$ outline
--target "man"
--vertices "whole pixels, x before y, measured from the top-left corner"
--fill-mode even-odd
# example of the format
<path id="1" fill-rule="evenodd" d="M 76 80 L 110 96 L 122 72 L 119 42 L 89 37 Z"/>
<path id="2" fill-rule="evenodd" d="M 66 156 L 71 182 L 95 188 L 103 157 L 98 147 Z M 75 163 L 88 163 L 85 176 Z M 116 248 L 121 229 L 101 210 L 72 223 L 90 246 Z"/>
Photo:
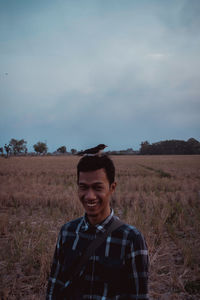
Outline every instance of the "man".
<path id="1" fill-rule="evenodd" d="M 88 259 L 76 277 L 71 280 L 73 272 L 90 243 L 109 228 L 110 224 L 117 218 L 110 206 L 111 197 L 116 188 L 115 175 L 115 168 L 112 161 L 108 156 L 85 156 L 79 160 L 77 171 L 78 195 L 86 214 L 82 217 L 67 223 L 62 227 L 59 235 L 48 285 L 47 292 L 47 300 L 59 299 L 78 299 L 111 300 L 148 299 L 148 256 L 146 244 L 144 239 L 140 232 L 134 227 L 124 223 L 110 234 Z"/>

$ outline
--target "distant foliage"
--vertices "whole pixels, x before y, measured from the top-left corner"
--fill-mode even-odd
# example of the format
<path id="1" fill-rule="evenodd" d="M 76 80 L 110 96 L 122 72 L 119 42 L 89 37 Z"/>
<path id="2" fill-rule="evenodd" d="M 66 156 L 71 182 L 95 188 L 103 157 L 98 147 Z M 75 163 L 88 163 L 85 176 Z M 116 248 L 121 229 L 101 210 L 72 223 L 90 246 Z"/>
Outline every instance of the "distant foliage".
<path id="1" fill-rule="evenodd" d="M 67 152 L 66 146 L 62 146 L 58 148 L 57 151 L 58 152 L 63 154 Z"/>
<path id="2" fill-rule="evenodd" d="M 15 139 L 12 138 L 9 143 L 9 144 L 11 148 L 11 150 L 14 155 L 22 153 L 27 153 L 27 146 L 26 148 L 27 142 L 23 139 L 19 140 Z"/>
<path id="3" fill-rule="evenodd" d="M 34 151 L 38 154 L 46 154 L 48 149 L 47 144 L 43 142 L 40 142 L 39 140 L 39 142 L 34 145 L 33 144 Z"/>
<path id="4" fill-rule="evenodd" d="M 7 154 L 7 158 L 11 150 L 11 146 L 12 145 L 8 144 L 9 145 L 5 144 L 4 148 Z"/>
<path id="5" fill-rule="evenodd" d="M 3 156 L 3 147 L 0 147 L 0 152 Z"/>
<path id="6" fill-rule="evenodd" d="M 71 152 L 74 156 L 77 152 L 77 150 L 72 148 L 71 151 Z"/>
<path id="7" fill-rule="evenodd" d="M 142 142 L 141 145 L 140 151 L 139 153 L 143 155 L 150 155 L 175 154 L 179 155 L 190 154 L 200 154 L 200 142 L 193 138 L 191 138 L 187 140 L 189 141 L 179 140 L 167 140 L 154 143 L 151 144 L 147 141 Z"/>
<path id="8" fill-rule="evenodd" d="M 133 155 L 138 154 L 138 151 L 133 150 L 132 148 L 129 148 L 125 150 L 117 150 L 111 151 L 107 151 L 106 154 L 111 155 Z"/>
<path id="9" fill-rule="evenodd" d="M 156 142 L 151 144 L 147 140 L 142 142 L 139 150 L 134 150 L 133 148 L 129 148 L 125 150 L 119 150 L 105 151 L 104 153 L 108 155 L 171 155 L 181 155 L 200 154 L 200 142 L 194 138 L 190 138 L 186 141 L 182 140 L 167 140 Z M 23 138 L 19 140 L 12 138 L 9 143 L 4 146 L 5 147 L 0 147 L 0 155 L 5 156 L 3 152 L 6 151 L 6 158 L 10 155 L 28 155 L 27 143 Z M 33 145 L 34 151 L 38 154 L 56 155 L 61 154 L 71 153 L 72 155 L 76 155 L 78 151 L 73 148 L 68 153 L 66 146 L 60 146 L 55 152 L 51 153 L 47 153 L 48 149 L 47 144 L 40 141 Z M 30 151 L 29 155 L 31 155 Z"/>

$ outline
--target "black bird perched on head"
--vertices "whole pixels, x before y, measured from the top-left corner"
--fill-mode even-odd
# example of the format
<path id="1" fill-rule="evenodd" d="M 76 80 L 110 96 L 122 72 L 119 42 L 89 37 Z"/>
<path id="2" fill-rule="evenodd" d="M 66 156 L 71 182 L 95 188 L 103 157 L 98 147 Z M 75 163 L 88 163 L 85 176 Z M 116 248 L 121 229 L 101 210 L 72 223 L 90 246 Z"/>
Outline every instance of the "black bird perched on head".
<path id="1" fill-rule="evenodd" d="M 78 152 L 77 154 L 80 155 L 92 155 L 90 156 L 95 155 L 101 155 L 102 150 L 107 147 L 107 146 L 103 144 L 100 144 L 95 147 L 87 149 L 83 151 Z"/>

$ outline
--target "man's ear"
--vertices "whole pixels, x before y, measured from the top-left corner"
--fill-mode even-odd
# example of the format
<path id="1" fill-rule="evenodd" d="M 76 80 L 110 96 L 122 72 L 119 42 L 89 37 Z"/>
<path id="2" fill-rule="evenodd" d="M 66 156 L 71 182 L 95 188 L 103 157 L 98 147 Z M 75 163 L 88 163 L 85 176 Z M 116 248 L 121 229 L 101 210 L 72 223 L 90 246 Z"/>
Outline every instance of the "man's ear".
<path id="1" fill-rule="evenodd" d="M 117 183 L 115 182 L 113 182 L 110 186 L 110 191 L 113 193 L 115 191 Z"/>

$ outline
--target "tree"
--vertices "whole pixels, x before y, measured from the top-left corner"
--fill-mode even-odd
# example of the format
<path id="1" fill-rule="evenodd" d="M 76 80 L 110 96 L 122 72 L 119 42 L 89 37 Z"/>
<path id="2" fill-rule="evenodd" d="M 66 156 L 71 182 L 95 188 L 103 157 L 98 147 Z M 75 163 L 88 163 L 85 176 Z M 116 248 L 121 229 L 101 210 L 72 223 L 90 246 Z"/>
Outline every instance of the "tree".
<path id="1" fill-rule="evenodd" d="M 58 148 L 57 151 L 58 152 L 59 152 L 63 154 L 67 152 L 66 146 L 62 146 Z"/>
<path id="2" fill-rule="evenodd" d="M 3 157 L 3 147 L 0 147 L 0 152 L 2 155 Z"/>
<path id="3" fill-rule="evenodd" d="M 77 150 L 72 148 L 71 151 L 71 152 L 74 156 L 77 152 Z"/>
<path id="4" fill-rule="evenodd" d="M 7 158 L 11 150 L 11 146 L 12 145 L 8 144 L 9 145 L 5 144 L 4 148 L 7 154 Z"/>
<path id="5" fill-rule="evenodd" d="M 19 140 L 15 139 L 11 139 L 9 144 L 10 144 L 12 152 L 14 153 L 14 155 L 24 152 L 25 153 L 27 148 L 26 146 L 27 142 L 23 139 Z"/>
<path id="6" fill-rule="evenodd" d="M 177 155 L 196 154 L 200 154 L 200 143 L 196 140 L 194 138 L 190 138 L 187 142 L 183 140 L 166 140 L 150 144 L 146 141 L 141 143 L 140 154 L 157 155 L 163 155 L 161 154 L 170 155 Z"/>
<path id="7" fill-rule="evenodd" d="M 148 152 L 150 145 L 148 141 L 145 141 L 141 143 L 140 154 L 144 155 L 147 154 L 148 154 Z"/>
<path id="8" fill-rule="evenodd" d="M 193 138 L 191 138 L 187 140 L 187 145 L 191 154 L 200 154 L 200 142 Z"/>
<path id="9" fill-rule="evenodd" d="M 40 141 L 36 144 L 34 145 L 33 146 L 34 149 L 37 154 L 40 153 L 38 154 L 43 154 L 47 153 L 48 148 L 46 144 L 47 143 L 41 142 Z"/>

